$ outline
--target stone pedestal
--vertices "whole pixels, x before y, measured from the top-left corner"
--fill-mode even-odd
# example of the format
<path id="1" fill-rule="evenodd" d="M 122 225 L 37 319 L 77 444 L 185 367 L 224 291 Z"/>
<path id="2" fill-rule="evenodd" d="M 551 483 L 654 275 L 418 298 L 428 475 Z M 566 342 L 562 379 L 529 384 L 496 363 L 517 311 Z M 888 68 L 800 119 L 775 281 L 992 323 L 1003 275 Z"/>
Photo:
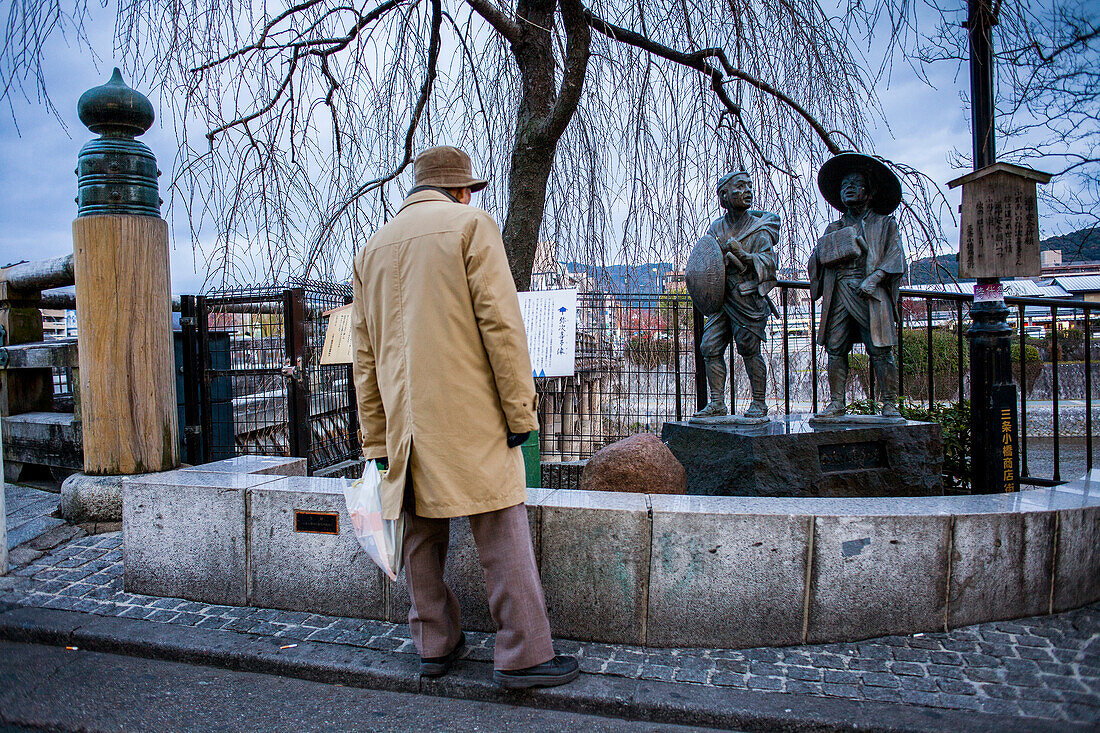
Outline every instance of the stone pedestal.
<path id="1" fill-rule="evenodd" d="M 686 469 L 688 494 L 727 496 L 828 497 L 920 496 L 942 494 L 942 438 L 939 424 L 908 421 L 897 424 L 837 425 L 811 425 L 804 416 L 794 415 L 757 426 L 669 422 L 663 427 L 662 438 Z"/>

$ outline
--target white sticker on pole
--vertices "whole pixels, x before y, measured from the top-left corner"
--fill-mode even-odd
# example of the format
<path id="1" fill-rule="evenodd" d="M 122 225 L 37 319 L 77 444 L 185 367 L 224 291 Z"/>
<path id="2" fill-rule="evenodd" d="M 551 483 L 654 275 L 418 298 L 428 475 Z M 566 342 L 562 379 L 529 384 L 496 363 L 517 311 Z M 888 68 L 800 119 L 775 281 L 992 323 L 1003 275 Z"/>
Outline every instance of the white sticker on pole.
<path id="1" fill-rule="evenodd" d="M 573 289 L 519 292 L 520 307 L 525 327 L 534 377 L 573 376 L 575 372 L 576 312 L 578 291 Z"/>

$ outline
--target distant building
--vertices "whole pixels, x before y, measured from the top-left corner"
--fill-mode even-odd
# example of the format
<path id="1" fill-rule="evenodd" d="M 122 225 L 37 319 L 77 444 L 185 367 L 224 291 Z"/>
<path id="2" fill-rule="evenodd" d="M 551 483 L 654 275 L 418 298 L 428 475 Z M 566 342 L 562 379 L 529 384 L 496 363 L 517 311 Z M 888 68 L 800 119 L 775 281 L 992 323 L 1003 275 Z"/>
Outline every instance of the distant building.
<path id="1" fill-rule="evenodd" d="M 631 295 L 661 293 L 667 292 L 665 284 L 666 279 L 678 270 L 670 263 L 647 263 L 636 265 L 618 265 L 596 266 L 573 262 L 568 262 L 563 264 L 571 274 L 584 276 L 591 285 L 591 289 L 598 292 L 621 295 Z"/>
<path id="2" fill-rule="evenodd" d="M 1056 276 L 1051 281 L 1070 294 L 1069 297 L 1077 298 L 1092 302 L 1100 302 L 1100 270 L 1093 274 L 1083 274 Z"/>
<path id="3" fill-rule="evenodd" d="M 54 340 L 74 337 L 77 335 L 76 312 L 71 310 L 62 310 L 42 309 L 44 340 Z"/>
<path id="4" fill-rule="evenodd" d="M 683 293 L 687 292 L 685 271 L 672 271 L 664 278 L 664 293 Z"/>
<path id="5" fill-rule="evenodd" d="M 530 289 L 534 291 L 574 288 L 584 293 L 592 290 L 590 279 L 584 271 L 575 272 L 570 270 L 567 265 L 558 260 L 558 246 L 556 242 L 543 241 L 538 243 L 533 266 Z"/>

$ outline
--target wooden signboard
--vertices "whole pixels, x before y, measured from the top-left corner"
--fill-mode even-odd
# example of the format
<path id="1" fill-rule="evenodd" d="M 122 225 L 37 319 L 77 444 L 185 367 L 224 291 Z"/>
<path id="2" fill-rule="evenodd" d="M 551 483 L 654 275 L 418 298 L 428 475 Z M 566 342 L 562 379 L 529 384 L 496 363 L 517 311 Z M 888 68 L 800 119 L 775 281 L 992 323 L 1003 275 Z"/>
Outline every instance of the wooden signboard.
<path id="1" fill-rule="evenodd" d="M 353 358 L 352 305 L 348 304 L 325 312 L 322 316 L 327 316 L 328 320 L 320 363 L 324 365 L 331 364 L 352 364 Z"/>
<path id="2" fill-rule="evenodd" d="M 1036 184 L 1049 182 L 1051 175 L 1019 166 L 998 162 L 948 183 L 950 188 L 963 187 L 961 208 L 959 270 L 960 277 L 991 278 L 1041 275 L 1038 225 Z"/>

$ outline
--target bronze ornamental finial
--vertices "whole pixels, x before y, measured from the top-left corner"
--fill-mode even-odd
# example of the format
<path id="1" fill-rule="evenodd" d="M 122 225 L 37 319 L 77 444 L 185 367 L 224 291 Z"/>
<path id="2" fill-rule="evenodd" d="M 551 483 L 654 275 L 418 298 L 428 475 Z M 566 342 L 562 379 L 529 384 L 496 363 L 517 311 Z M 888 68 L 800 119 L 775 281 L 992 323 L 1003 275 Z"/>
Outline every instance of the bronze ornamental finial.
<path id="1" fill-rule="evenodd" d="M 79 119 L 92 131 L 101 136 L 86 143 L 80 151 L 76 173 L 78 177 L 78 216 L 117 214 L 160 216 L 160 203 L 157 180 L 160 175 L 153 152 L 143 143 L 134 139 L 150 128 L 156 116 L 148 98 L 126 85 L 116 67 L 111 78 L 106 84 L 88 90 L 80 98 L 77 105 Z"/>

